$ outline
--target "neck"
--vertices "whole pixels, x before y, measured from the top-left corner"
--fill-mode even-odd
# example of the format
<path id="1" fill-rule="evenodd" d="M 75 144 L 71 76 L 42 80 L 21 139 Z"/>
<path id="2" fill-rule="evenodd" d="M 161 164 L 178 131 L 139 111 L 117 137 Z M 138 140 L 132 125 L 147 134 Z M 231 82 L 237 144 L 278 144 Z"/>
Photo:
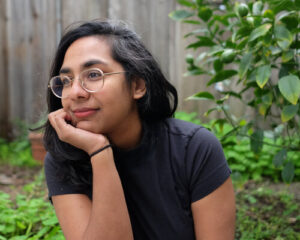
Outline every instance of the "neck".
<path id="1" fill-rule="evenodd" d="M 113 132 L 107 135 L 112 143 L 119 148 L 124 149 L 130 149 L 134 148 L 140 143 L 142 135 L 142 124 L 138 114 L 135 114 L 130 121 L 124 121 L 124 123 L 117 129 Z"/>

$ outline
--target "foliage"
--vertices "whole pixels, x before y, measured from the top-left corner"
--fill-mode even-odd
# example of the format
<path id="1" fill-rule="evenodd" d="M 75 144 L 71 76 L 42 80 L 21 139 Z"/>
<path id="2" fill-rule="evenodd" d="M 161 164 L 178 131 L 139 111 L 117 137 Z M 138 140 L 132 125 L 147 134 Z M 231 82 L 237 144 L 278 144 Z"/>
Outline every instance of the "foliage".
<path id="1" fill-rule="evenodd" d="M 298 102 L 300 94 L 300 64 L 299 59 L 300 49 L 300 0 L 268 0 L 256 1 L 252 0 L 245 3 L 224 0 L 217 4 L 215 1 L 195 0 L 176 0 L 185 8 L 170 13 L 170 18 L 195 26 L 195 30 L 185 36 L 196 40 L 186 47 L 195 51 L 195 56 L 189 55 L 185 58 L 188 65 L 188 75 L 206 75 L 210 77 L 207 86 L 218 85 L 219 93 L 200 92 L 193 95 L 189 99 L 204 99 L 215 102 L 215 106 L 207 111 L 206 116 L 215 111 L 222 111 L 225 117 L 218 122 L 221 126 L 226 122 L 231 124 L 233 128 L 231 133 L 227 135 L 247 136 L 250 138 L 251 150 L 255 156 L 262 151 L 264 144 L 263 139 L 266 134 L 272 134 L 274 148 L 271 153 L 276 166 L 283 166 L 282 177 L 287 182 L 291 182 L 294 176 L 295 161 L 289 157 L 300 150 L 300 111 Z M 228 103 L 231 98 L 237 99 L 247 108 L 253 108 L 258 116 L 253 119 L 248 119 L 244 116 L 239 119 L 233 115 Z M 280 144 L 275 143 L 278 136 L 282 136 Z M 222 138 L 223 145 L 230 139 Z M 268 132 L 264 131 L 262 125 L 267 126 Z M 264 119 L 263 125 L 259 115 Z M 197 56 L 200 50 L 201 54 Z"/>
<path id="2" fill-rule="evenodd" d="M 273 156 L 278 150 L 274 146 L 280 145 L 284 142 L 283 137 L 277 137 L 275 143 L 266 133 L 262 140 L 264 143 L 260 152 L 254 153 L 251 149 L 250 138 L 241 136 L 237 137 L 230 134 L 233 130 L 233 127 L 224 121 L 221 125 L 219 120 L 213 120 L 208 123 L 201 123 L 201 125 L 212 131 L 217 137 L 221 141 L 225 155 L 232 172 L 232 178 L 237 181 L 244 182 L 250 179 L 257 180 L 262 180 L 264 177 L 276 182 L 281 181 L 283 166 L 275 161 L 273 160 Z M 300 181 L 300 158 L 300 152 L 290 152 L 284 154 L 295 163 L 295 174 L 294 181 Z M 197 113 L 176 112 L 175 117 L 179 119 L 191 122 L 196 124 L 200 124 L 200 121 L 197 117 Z M 226 137 L 228 133 L 230 136 Z M 226 141 L 222 140 L 224 137 Z"/>
<path id="3" fill-rule="evenodd" d="M 236 197 L 237 217 L 235 239 L 243 240 L 254 239 L 273 239 L 284 240 L 282 239 L 296 240 L 300 238 L 300 208 L 299 204 L 293 196 L 285 192 L 275 192 L 268 188 L 254 186 L 254 189 L 244 189 L 237 193 Z"/>
<path id="4" fill-rule="evenodd" d="M 0 163 L 9 163 L 10 165 L 17 166 L 36 166 L 38 163 L 32 157 L 30 144 L 27 138 L 20 138 L 10 142 L 0 138 Z"/>
<path id="5" fill-rule="evenodd" d="M 8 239 L 13 240 L 36 240 L 40 239 L 55 240 L 64 239 L 63 235 L 53 208 L 47 199 L 45 199 L 45 193 L 43 190 L 44 175 L 41 173 L 33 183 L 29 184 L 24 187 L 25 195 L 21 194 L 17 195 L 16 200 L 12 201 L 9 195 L 3 192 L 0 192 L 0 240 L 4 240 Z"/>

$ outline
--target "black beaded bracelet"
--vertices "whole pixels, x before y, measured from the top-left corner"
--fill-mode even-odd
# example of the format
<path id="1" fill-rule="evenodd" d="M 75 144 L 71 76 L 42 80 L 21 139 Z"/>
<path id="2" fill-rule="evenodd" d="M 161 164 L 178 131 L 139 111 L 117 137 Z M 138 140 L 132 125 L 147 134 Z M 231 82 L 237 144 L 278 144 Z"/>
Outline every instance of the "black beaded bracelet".
<path id="1" fill-rule="evenodd" d="M 101 152 L 107 148 L 112 147 L 112 145 L 110 144 L 107 145 L 99 149 L 91 154 L 90 153 L 90 158 L 91 158 L 95 155 Z"/>

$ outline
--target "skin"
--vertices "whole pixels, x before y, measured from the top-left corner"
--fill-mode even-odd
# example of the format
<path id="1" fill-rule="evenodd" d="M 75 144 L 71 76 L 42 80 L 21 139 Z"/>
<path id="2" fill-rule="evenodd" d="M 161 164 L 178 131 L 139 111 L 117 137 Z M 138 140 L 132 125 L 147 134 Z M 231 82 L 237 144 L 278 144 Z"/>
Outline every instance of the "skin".
<path id="1" fill-rule="evenodd" d="M 141 141 L 142 127 L 137 108 L 136 100 L 142 97 L 146 92 L 145 82 L 141 79 L 135 79 L 129 87 L 123 73 L 106 76 L 103 88 L 95 93 L 86 92 L 81 86 L 78 80 L 78 75 L 84 70 L 90 68 L 100 68 L 104 73 L 124 71 L 123 67 L 112 58 L 110 46 L 104 38 L 92 36 L 78 39 L 68 48 L 61 68 L 62 74 L 66 74 L 74 80 L 70 94 L 67 98 L 62 99 L 63 108 L 49 114 L 49 120 L 61 140 L 71 144 L 85 151 L 90 154 L 111 142 L 120 148 L 127 149 L 134 148 Z M 70 194 L 53 196 L 52 200 L 59 221 L 65 236 L 67 240 L 103 239 L 107 240 L 114 239 L 133 239 L 132 229 L 123 191 L 120 179 L 115 165 L 111 148 L 107 148 L 91 158 L 93 173 L 93 201 L 89 200 L 87 196 L 82 194 Z M 235 212 L 233 187 L 230 178 L 225 183 L 212 193 L 202 199 L 191 204 L 195 227 L 196 238 L 208 240 L 213 239 L 233 239 L 234 232 Z"/>

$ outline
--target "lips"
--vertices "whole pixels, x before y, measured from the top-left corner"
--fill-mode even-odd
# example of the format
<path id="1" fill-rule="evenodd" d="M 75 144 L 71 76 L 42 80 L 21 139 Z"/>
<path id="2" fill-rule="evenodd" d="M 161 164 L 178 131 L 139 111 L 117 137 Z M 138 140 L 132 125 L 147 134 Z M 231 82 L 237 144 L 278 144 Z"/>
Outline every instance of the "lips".
<path id="1" fill-rule="evenodd" d="M 81 109 L 76 109 L 72 111 L 75 117 L 78 118 L 83 118 L 88 117 L 96 113 L 99 109 L 91 108 L 79 108 Z"/>

